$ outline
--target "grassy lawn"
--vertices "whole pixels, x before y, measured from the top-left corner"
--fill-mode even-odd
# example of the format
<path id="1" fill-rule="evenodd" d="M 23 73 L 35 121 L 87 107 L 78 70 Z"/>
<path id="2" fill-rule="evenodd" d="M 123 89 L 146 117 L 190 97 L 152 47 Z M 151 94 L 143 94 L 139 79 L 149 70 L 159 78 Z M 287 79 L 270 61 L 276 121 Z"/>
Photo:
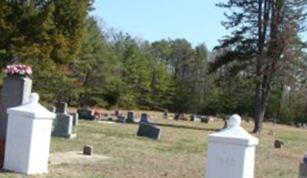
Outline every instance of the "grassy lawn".
<path id="1" fill-rule="evenodd" d="M 81 121 L 77 129 L 78 138 L 71 140 L 53 137 L 51 145 L 51 153 L 82 150 L 83 146 L 87 144 L 93 145 L 95 154 L 101 154 L 110 157 L 111 159 L 93 163 L 83 164 L 77 164 L 77 163 L 54 165 L 49 166 L 49 174 L 35 177 L 69 177 L 92 178 L 98 177 L 117 178 L 141 178 L 145 177 L 152 178 L 168 177 L 179 178 L 190 178 L 203 177 L 204 171 L 204 166 L 207 143 L 207 135 L 217 129 L 222 127 L 223 123 L 219 121 L 209 124 L 185 121 L 177 121 L 161 119 L 152 119 L 159 124 L 159 126 L 162 130 L 161 140 L 155 141 L 150 139 L 135 137 L 138 125 L 128 124 L 108 124 L 86 121 Z M 260 145 L 257 147 L 256 158 L 255 178 L 287 178 L 298 177 L 298 172 L 299 162 L 307 147 L 307 131 L 286 126 L 275 125 L 268 123 L 265 126 L 261 136 Z M 283 140 L 285 144 L 283 148 L 279 150 L 273 148 L 274 139 L 279 139 Z M 9 173 L 0 173 L 0 177 L 21 177 L 20 175 Z M 247 130 L 251 130 L 252 124 L 244 123 L 243 125 Z M 274 137 L 268 134 L 270 130 L 274 130 L 275 134 Z"/>

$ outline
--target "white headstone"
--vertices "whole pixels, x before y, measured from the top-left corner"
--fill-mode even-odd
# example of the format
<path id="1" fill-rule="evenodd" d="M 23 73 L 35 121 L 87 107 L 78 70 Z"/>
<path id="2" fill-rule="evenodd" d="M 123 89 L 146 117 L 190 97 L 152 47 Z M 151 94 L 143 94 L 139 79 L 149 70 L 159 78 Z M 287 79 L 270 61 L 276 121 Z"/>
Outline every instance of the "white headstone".
<path id="1" fill-rule="evenodd" d="M 12 171 L 17 172 L 28 174 L 39 174 L 48 172 L 48 162 L 50 143 L 52 124 L 52 120 L 57 116 L 48 110 L 38 103 L 39 95 L 33 92 L 30 97 L 30 102 L 24 105 L 19 106 L 8 109 L 8 125 L 7 130 L 5 156 L 4 165 L 4 169 Z"/>
<path id="2" fill-rule="evenodd" d="M 205 178 L 254 178 L 254 168 L 255 146 L 259 143 L 258 139 L 250 135 L 247 131 L 240 127 L 241 119 L 239 115 L 236 114 L 231 116 L 228 123 L 228 127 L 223 130 L 219 132 L 215 133 L 209 135 L 209 141 L 207 154 L 207 158 L 206 171 Z"/>

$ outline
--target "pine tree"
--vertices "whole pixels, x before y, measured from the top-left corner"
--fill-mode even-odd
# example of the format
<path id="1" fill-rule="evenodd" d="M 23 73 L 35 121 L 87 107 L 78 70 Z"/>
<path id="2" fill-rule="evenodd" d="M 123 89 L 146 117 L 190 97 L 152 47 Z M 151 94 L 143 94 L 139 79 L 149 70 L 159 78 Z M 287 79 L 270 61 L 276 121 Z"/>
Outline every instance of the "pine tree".
<path id="1" fill-rule="evenodd" d="M 289 50 L 295 41 L 293 40 L 303 27 L 306 15 L 304 11 L 306 10 L 306 1 L 302 0 L 292 1 L 294 0 L 250 0 L 246 1 L 241 0 L 237 1 L 229 0 L 228 2 L 219 4 L 220 7 L 230 9 L 234 9 L 231 14 L 226 14 L 228 21 L 224 22 L 224 26 L 229 29 L 233 29 L 232 35 L 223 39 L 219 48 L 228 48 L 229 50 L 220 60 L 215 63 L 218 66 L 228 63 L 234 60 L 241 61 L 253 61 L 255 76 L 255 115 L 254 113 L 255 126 L 253 132 L 260 132 L 261 130 L 271 87 L 272 81 L 283 63 L 285 54 L 289 52 Z"/>

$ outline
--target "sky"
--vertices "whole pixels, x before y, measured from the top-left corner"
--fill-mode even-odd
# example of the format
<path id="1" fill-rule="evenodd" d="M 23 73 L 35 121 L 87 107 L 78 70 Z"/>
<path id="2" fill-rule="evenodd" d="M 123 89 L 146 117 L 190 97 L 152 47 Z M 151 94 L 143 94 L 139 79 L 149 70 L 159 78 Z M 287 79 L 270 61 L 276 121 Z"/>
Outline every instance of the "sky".
<path id="1" fill-rule="evenodd" d="M 221 25 L 221 21 L 225 20 L 223 14 L 223 10 L 215 6 L 216 2 L 226 1 L 224 0 L 96 0 L 94 4 L 95 10 L 90 13 L 99 19 L 109 28 L 114 28 L 130 34 L 134 36 L 151 42 L 163 39 L 185 38 L 195 46 L 204 42 L 210 51 L 214 46 L 218 45 L 218 40 L 230 33 Z"/>

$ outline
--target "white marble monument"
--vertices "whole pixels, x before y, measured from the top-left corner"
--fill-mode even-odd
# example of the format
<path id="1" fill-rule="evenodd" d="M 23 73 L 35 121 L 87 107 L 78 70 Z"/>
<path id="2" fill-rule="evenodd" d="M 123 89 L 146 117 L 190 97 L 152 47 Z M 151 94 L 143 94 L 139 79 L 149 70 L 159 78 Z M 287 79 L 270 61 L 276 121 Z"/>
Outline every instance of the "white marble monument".
<path id="1" fill-rule="evenodd" d="M 4 169 L 16 172 L 28 174 L 39 174 L 48 172 L 48 161 L 50 144 L 52 124 L 52 120 L 57 116 L 48 110 L 38 103 L 39 95 L 33 92 L 30 97 L 30 101 L 26 104 L 8 109 L 8 120 L 6 141 L 4 165 Z"/>
<path id="2" fill-rule="evenodd" d="M 250 135 L 247 131 L 240 127 L 241 119 L 239 115 L 235 114 L 230 117 L 227 128 L 226 128 L 219 132 L 215 133 L 209 135 L 209 141 L 207 153 L 206 170 L 205 178 L 254 178 L 254 166 L 255 148 L 258 143 L 258 139 Z"/>

